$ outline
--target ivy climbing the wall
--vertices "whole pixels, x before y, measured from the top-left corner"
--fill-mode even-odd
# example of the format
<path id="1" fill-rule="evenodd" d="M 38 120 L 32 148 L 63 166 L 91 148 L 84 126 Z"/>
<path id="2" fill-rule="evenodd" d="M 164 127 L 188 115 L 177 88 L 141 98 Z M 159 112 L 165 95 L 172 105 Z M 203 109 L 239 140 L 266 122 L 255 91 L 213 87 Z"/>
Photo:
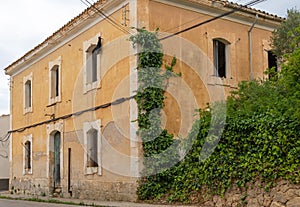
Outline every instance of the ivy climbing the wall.
<path id="1" fill-rule="evenodd" d="M 166 199 L 170 202 L 192 202 L 191 194 L 201 197 L 203 192 L 210 195 L 223 194 L 233 186 L 243 189 L 251 182 L 260 181 L 266 191 L 278 180 L 283 179 L 295 184 L 300 184 L 300 125 L 299 94 L 300 47 L 291 54 L 286 64 L 282 65 L 282 71 L 276 80 L 241 82 L 238 89 L 228 99 L 226 105 L 226 123 L 219 143 L 207 159 L 201 159 L 201 154 L 212 126 L 213 112 L 217 109 L 213 106 L 207 110 L 200 110 L 200 117 L 194 124 L 188 136 L 180 143 L 161 126 L 161 111 L 164 105 L 164 95 L 167 85 L 167 81 L 173 74 L 173 68 L 176 63 L 176 58 L 172 60 L 170 65 L 162 69 L 164 57 L 162 47 L 158 39 L 157 31 L 152 33 L 142 29 L 137 29 L 138 33 L 130 38 L 134 46 L 139 48 L 138 59 L 138 77 L 139 85 L 135 99 L 138 105 L 138 123 L 139 129 L 138 133 L 143 142 L 144 158 L 144 168 L 137 193 L 139 198 L 145 200 Z M 183 160 L 179 161 L 178 149 L 188 144 L 192 145 Z"/>
<path id="2" fill-rule="evenodd" d="M 164 70 L 161 69 L 164 63 L 162 46 L 159 41 L 157 31 L 152 33 L 144 29 L 137 29 L 138 33 L 135 35 L 130 37 L 134 47 L 137 47 L 139 51 L 138 56 L 138 64 L 137 68 L 138 74 L 138 89 L 135 97 L 138 107 L 138 119 L 137 119 L 139 128 L 138 133 L 143 142 L 144 158 L 144 170 L 141 172 L 143 177 L 140 181 L 139 188 L 137 192 L 140 199 L 152 199 L 164 194 L 172 186 L 174 174 L 174 169 L 179 160 L 178 152 L 177 148 L 178 144 L 173 135 L 168 133 L 167 130 L 161 127 L 161 111 L 164 105 L 164 93 L 167 86 L 167 80 L 174 75 L 173 68 L 176 63 L 176 57 L 173 58 L 170 65 L 166 65 Z"/>

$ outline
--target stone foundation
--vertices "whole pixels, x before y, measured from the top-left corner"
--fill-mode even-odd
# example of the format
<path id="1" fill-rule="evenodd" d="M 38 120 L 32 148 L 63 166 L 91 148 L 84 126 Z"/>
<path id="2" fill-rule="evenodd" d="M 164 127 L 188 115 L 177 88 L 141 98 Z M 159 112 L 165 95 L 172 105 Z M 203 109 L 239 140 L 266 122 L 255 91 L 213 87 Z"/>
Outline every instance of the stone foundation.
<path id="1" fill-rule="evenodd" d="M 67 183 L 63 181 L 60 196 L 66 198 L 71 198 L 84 199 L 104 201 L 136 201 L 137 198 L 136 193 L 137 184 L 136 181 L 128 182 L 103 182 L 91 180 L 85 181 L 77 181 L 73 180 L 72 183 L 73 183 L 69 193 Z M 13 179 L 10 183 L 10 190 L 9 188 L 11 194 L 21 194 L 33 196 L 49 196 L 53 195 L 53 188 L 49 187 L 49 181 L 46 179 L 37 179 L 33 180 L 27 179 Z"/>
<path id="2" fill-rule="evenodd" d="M 208 199 L 206 197 L 204 204 L 200 207 L 300 207 L 300 185 L 293 185 L 286 181 L 279 181 L 276 186 L 269 189 L 270 190 L 265 190 L 265 188 L 261 186 L 258 182 L 252 186 L 247 189 L 242 190 L 240 189 L 232 189 L 226 193 L 225 193 L 224 197 L 216 196 L 212 197 Z"/>
<path id="3" fill-rule="evenodd" d="M 82 199 L 100 200 L 103 201 L 136 201 L 137 197 L 136 194 L 136 190 L 137 186 L 136 182 L 98 182 L 88 181 L 90 182 L 85 181 L 87 182 L 76 183 L 71 187 L 72 195 L 73 198 Z M 67 192 L 63 191 L 63 197 L 67 197 L 66 193 Z M 68 195 L 70 196 L 69 192 Z"/>
<path id="4" fill-rule="evenodd" d="M 41 196 L 50 195 L 51 193 L 49 189 L 49 181 L 46 179 L 37 179 L 33 180 L 24 178 L 23 179 L 19 179 L 15 178 L 10 181 L 10 185 L 9 190 L 11 194 L 20 194 L 36 196 Z"/>

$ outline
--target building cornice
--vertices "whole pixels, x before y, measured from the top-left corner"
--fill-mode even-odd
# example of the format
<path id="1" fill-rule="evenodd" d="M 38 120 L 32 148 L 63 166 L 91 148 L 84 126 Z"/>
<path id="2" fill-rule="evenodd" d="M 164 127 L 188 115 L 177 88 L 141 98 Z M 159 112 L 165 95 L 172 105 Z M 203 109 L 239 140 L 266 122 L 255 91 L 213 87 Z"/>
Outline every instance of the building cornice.
<path id="1" fill-rule="evenodd" d="M 61 42 L 66 42 L 71 40 L 84 31 L 83 29 L 85 29 L 104 19 L 100 17 L 95 9 L 95 7 L 100 10 L 104 10 L 109 13 L 112 11 L 122 3 L 128 3 L 128 0 L 100 0 L 85 10 L 66 24 L 40 44 L 31 50 L 4 69 L 7 75 L 13 76 L 27 68 L 39 59 L 47 54 L 54 51 L 62 45 Z M 224 17 L 231 20 L 237 18 L 240 22 L 245 23 L 245 19 L 252 21 L 252 16 L 257 14 L 263 19 L 259 22 L 262 27 L 270 30 L 280 24 L 285 19 L 280 17 L 261 11 L 224 0 L 153 0 L 156 1 L 171 4 L 194 5 L 196 9 L 204 6 L 201 10 L 208 9 L 208 15 L 212 10 L 227 11 L 234 8 L 240 8 L 239 11 L 229 17 Z"/>
<path id="2" fill-rule="evenodd" d="M 116 8 L 120 8 L 120 4 L 128 2 L 127 0 L 100 0 L 95 3 L 80 14 L 71 20 L 41 43 L 11 64 L 4 69 L 7 75 L 13 76 L 24 70 L 24 68 L 27 68 L 38 60 L 42 58 L 48 54 L 54 51 L 63 45 L 62 43 L 65 43 L 72 40 L 77 36 L 81 34 L 84 30 L 93 26 L 105 18 L 98 13 L 95 8 L 99 10 L 104 10 L 108 15 L 116 11 Z"/>

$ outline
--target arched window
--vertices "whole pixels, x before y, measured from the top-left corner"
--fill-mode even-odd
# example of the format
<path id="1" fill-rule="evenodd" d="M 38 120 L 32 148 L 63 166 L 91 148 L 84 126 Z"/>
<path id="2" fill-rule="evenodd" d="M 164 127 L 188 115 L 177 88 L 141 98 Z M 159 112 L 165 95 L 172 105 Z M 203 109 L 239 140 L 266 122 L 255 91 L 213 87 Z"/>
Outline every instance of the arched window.
<path id="1" fill-rule="evenodd" d="M 98 167 L 98 131 L 95 129 L 91 128 L 87 133 L 87 167 Z"/>
<path id="2" fill-rule="evenodd" d="M 59 78 L 60 78 L 59 75 L 59 67 L 58 65 L 54 65 L 51 70 L 51 98 L 54 98 L 59 96 L 59 83 L 60 85 Z"/>
<path id="3" fill-rule="evenodd" d="M 91 45 L 86 52 L 86 83 L 89 84 L 98 81 L 98 66 L 99 68 L 98 58 L 97 58 L 99 53 L 97 49 L 96 51 L 96 45 Z"/>
<path id="4" fill-rule="evenodd" d="M 31 80 L 27 80 L 25 84 L 25 108 L 30 108 L 32 105 L 32 85 Z"/>
<path id="5" fill-rule="evenodd" d="M 101 131 L 100 129 L 101 123 L 100 119 L 92 122 L 85 122 L 83 126 L 84 138 L 84 157 L 85 175 L 94 174 L 102 175 L 101 162 Z"/>
<path id="6" fill-rule="evenodd" d="M 30 74 L 24 77 L 23 78 L 23 113 L 25 114 L 31 112 L 32 112 L 32 99 L 33 81 L 33 73 L 30 73 Z"/>
<path id="7" fill-rule="evenodd" d="M 214 62 L 215 74 L 217 77 L 226 78 L 226 74 L 228 65 L 228 60 L 227 62 L 228 56 L 228 48 L 229 42 L 225 40 L 221 39 L 214 39 L 213 42 L 213 56 Z"/>
<path id="8" fill-rule="evenodd" d="M 23 146 L 23 175 L 30 174 L 32 174 L 32 142 L 32 135 L 27 135 L 29 136 L 25 136 L 22 144 Z"/>
<path id="9" fill-rule="evenodd" d="M 83 42 L 83 67 L 84 65 L 83 71 L 84 69 L 83 78 L 83 92 L 86 93 L 90 91 L 101 87 L 100 82 L 101 84 L 101 63 L 102 43 L 100 35 L 101 34 L 97 34 L 97 35 L 88 40 Z"/>

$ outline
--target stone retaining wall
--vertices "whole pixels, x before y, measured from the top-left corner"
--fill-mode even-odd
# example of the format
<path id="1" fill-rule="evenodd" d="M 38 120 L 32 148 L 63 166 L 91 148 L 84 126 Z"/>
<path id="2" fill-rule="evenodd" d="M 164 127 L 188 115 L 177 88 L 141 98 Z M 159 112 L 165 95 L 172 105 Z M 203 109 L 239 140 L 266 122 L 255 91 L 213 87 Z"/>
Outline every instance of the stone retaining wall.
<path id="1" fill-rule="evenodd" d="M 300 185 L 292 185 L 288 183 L 290 182 L 284 181 L 279 181 L 276 186 L 269 189 L 270 190 L 265 190 L 265 187 L 262 187 L 258 182 L 251 187 L 246 190 L 236 189 L 232 189 L 223 196 L 225 197 L 215 196 L 209 199 L 200 207 L 300 207 Z"/>

